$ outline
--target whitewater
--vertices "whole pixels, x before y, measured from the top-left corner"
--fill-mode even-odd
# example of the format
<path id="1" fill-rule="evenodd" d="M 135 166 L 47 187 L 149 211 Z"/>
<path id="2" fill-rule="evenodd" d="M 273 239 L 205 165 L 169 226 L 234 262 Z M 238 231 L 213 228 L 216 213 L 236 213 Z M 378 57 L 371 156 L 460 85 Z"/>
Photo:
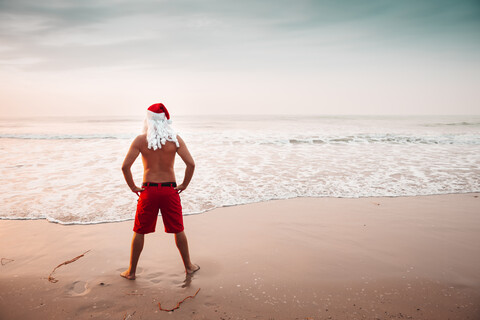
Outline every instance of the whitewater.
<path id="1" fill-rule="evenodd" d="M 480 116 L 441 116 L 389 117 L 371 116 L 179 116 L 173 118 L 173 126 L 186 142 L 196 162 L 196 170 L 189 188 L 181 194 L 185 215 L 200 213 L 219 207 L 298 197 L 388 197 L 480 192 Z M 1 182 L 0 187 L 0 219 L 43 219 L 64 224 L 87 224 L 128 220 L 134 217 L 137 196 L 125 184 L 120 167 L 133 138 L 142 131 L 143 117 L 92 118 L 32 118 L 0 119 Z M 142 166 L 139 158 L 132 169 L 137 185 L 142 182 Z M 181 182 L 185 167 L 180 158 L 176 160 L 177 181 Z"/>

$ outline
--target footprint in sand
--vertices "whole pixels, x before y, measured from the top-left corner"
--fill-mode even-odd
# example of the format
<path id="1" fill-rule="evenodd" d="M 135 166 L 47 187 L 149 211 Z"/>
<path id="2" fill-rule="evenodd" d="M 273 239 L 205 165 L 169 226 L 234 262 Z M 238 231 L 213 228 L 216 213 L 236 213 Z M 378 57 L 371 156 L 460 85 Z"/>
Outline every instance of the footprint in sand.
<path id="1" fill-rule="evenodd" d="M 161 276 L 165 273 L 161 272 L 156 272 L 148 274 L 144 277 L 147 279 L 153 279 Z"/>
<path id="2" fill-rule="evenodd" d="M 145 276 L 145 278 L 151 281 L 151 282 L 156 284 L 161 282 L 163 280 L 158 278 L 163 276 L 165 274 L 162 272 L 154 272 L 156 273 L 151 273 Z"/>
<path id="3" fill-rule="evenodd" d="M 72 296 L 81 296 L 87 294 L 90 290 L 91 289 L 87 288 L 87 283 L 83 281 L 75 281 L 67 287 L 67 293 Z"/>

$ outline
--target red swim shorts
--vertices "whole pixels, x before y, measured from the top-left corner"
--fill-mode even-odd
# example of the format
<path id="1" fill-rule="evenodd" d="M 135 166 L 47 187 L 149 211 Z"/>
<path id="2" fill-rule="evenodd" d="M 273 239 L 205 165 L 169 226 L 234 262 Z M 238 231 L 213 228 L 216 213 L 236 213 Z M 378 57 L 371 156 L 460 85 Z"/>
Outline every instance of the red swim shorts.
<path id="1" fill-rule="evenodd" d="M 160 210 L 166 233 L 178 233 L 184 231 L 182 209 L 179 193 L 174 188 L 173 186 L 161 186 L 159 183 L 158 186 L 147 185 L 143 187 L 145 190 L 141 192 L 138 202 L 133 231 L 140 234 L 145 234 L 155 232 L 156 223 L 159 211 Z"/>

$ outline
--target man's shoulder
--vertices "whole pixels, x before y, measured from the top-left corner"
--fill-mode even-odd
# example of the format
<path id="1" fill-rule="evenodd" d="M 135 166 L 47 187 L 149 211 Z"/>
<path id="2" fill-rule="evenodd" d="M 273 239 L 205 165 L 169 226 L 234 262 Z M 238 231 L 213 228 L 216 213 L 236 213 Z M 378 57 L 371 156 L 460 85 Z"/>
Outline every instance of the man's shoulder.
<path id="1" fill-rule="evenodd" d="M 140 139 L 146 139 L 146 133 L 142 134 L 141 134 L 136 137 L 135 140 Z"/>
<path id="2" fill-rule="evenodd" d="M 140 135 L 139 135 L 134 139 L 133 144 L 140 146 L 146 143 L 146 134 L 142 134 Z"/>
<path id="3" fill-rule="evenodd" d="M 178 142 L 181 144 L 185 144 L 184 140 L 178 135 L 176 137 Z"/>

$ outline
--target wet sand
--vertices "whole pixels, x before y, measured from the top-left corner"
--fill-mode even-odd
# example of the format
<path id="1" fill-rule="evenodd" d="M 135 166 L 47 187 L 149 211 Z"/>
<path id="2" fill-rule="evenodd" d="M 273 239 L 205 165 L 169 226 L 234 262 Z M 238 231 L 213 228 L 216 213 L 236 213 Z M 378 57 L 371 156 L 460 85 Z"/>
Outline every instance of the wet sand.
<path id="1" fill-rule="evenodd" d="M 160 218 L 156 233 L 147 236 L 135 282 L 118 276 L 128 265 L 133 222 L 65 226 L 42 221 L 0 221 L 0 258 L 4 258 L 0 267 L 0 319 L 480 319 L 480 194 L 458 194 L 437 196 L 349 199 L 327 198 L 300 198 L 217 209 L 203 214 L 184 217 L 192 259 L 202 269 L 191 277 L 186 276 L 172 235 L 164 234 Z M 48 282 L 48 275 L 57 265 L 80 255 L 88 250 L 92 250 L 72 263 L 59 267 L 53 275 L 59 282 Z M 186 300 L 177 310 L 168 313 L 159 310 L 158 303 L 164 308 L 172 308 L 185 297 L 193 294 L 200 288 L 196 298 Z"/>

